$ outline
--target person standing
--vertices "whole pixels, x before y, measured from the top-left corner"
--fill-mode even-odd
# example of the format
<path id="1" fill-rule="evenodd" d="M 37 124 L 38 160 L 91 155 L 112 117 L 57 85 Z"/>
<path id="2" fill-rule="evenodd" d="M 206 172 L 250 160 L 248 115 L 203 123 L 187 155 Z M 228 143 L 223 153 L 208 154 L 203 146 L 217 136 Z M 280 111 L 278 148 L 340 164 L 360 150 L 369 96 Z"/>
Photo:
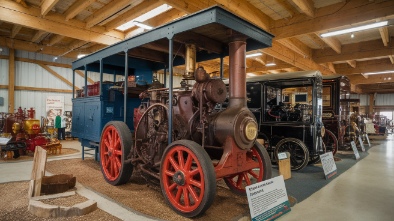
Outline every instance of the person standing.
<path id="1" fill-rule="evenodd" d="M 65 137 L 65 118 L 61 116 L 61 115 L 59 112 L 55 119 L 55 128 L 57 128 L 58 140 L 62 140 L 63 139 L 64 141 Z"/>

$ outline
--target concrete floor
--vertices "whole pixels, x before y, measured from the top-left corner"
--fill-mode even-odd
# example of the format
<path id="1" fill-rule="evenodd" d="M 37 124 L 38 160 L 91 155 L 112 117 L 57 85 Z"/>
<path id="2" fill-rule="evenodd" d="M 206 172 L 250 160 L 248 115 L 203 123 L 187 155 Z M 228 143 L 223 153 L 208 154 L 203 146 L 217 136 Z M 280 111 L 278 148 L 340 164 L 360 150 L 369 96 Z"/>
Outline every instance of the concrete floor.
<path id="1" fill-rule="evenodd" d="M 350 221 L 355 220 L 359 221 L 368 220 L 390 221 L 394 220 L 394 140 L 391 136 L 385 141 L 381 141 L 380 144 L 374 144 L 369 151 L 369 155 L 321 189 L 302 202 L 297 204 L 293 207 L 291 212 L 278 219 L 280 220 L 302 220 L 306 221 L 311 220 L 343 220 Z M 140 214 L 130 209 L 127 209 L 89 190 L 78 184 L 79 194 L 83 195 L 98 202 L 98 207 L 114 215 L 123 220 L 153 220 L 152 218 L 144 217 Z M 8 182 L 29 180 L 31 170 L 25 168 L 32 168 L 32 161 L 27 161 L 23 162 L 12 162 L 0 163 L 0 183 Z M 64 147 L 80 149 L 79 141 L 66 141 L 62 143 Z M 48 160 L 55 160 L 69 158 L 81 158 L 81 153 L 66 156 L 49 158 Z"/>
<path id="2" fill-rule="evenodd" d="M 375 220 L 384 221 L 394 220 L 394 142 L 390 136 L 387 141 L 383 141 L 369 149 L 369 155 L 321 189 L 300 203 L 293 207 L 291 212 L 280 218 L 281 221 L 294 220 L 313 221 L 317 220 L 322 221 L 326 220 L 367 221 Z"/>

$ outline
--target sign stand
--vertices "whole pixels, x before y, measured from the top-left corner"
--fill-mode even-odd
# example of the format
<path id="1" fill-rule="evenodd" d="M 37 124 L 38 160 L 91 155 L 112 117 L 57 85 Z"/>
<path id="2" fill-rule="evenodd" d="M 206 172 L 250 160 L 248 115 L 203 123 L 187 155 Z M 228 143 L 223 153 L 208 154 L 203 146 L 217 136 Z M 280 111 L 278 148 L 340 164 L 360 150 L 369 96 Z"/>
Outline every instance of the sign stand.
<path id="1" fill-rule="evenodd" d="M 333 156 L 332 152 L 327 152 L 327 153 L 320 155 L 320 157 L 322 164 L 323 169 L 325 176 L 326 179 L 328 179 L 332 177 L 337 174 L 337 169 Z"/>
<path id="2" fill-rule="evenodd" d="M 369 147 L 371 147 L 371 145 L 368 134 L 366 132 L 365 136 L 367 140 Z"/>
<path id="3" fill-rule="evenodd" d="M 361 135 L 359 135 L 358 138 L 362 152 L 365 152 L 365 149 L 363 141 L 361 137 Z"/>
<path id="4" fill-rule="evenodd" d="M 287 213 L 291 211 L 290 205 L 286 190 L 284 181 L 283 176 L 278 176 L 271 179 L 259 182 L 246 187 L 246 191 L 248 200 L 251 217 L 251 221 L 270 220 L 274 220 Z"/>
<path id="5" fill-rule="evenodd" d="M 281 152 L 283 153 L 278 153 L 278 161 L 279 171 L 279 175 L 283 175 L 283 179 L 286 180 L 291 178 L 291 170 L 290 157 L 290 153 L 288 152 Z"/>
<path id="6" fill-rule="evenodd" d="M 354 141 L 351 141 L 351 146 L 353 150 L 356 160 L 358 160 L 360 157 L 359 153 L 357 149 L 356 145 Z"/>

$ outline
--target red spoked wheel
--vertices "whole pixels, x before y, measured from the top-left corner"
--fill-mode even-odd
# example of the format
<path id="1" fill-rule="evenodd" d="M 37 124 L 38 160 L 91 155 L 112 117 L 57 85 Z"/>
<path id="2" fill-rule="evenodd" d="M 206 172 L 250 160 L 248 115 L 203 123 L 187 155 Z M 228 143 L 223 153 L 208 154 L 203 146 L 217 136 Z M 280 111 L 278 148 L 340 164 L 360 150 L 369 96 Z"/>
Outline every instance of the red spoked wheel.
<path id="1" fill-rule="evenodd" d="M 101 170 L 106 181 L 112 185 L 120 185 L 125 183 L 129 180 L 132 173 L 133 168 L 131 163 L 125 163 L 125 161 L 130 152 L 132 145 L 132 136 L 130 131 L 128 127 L 124 122 L 116 121 L 112 121 L 107 123 L 103 129 L 101 136 L 100 145 L 100 158 Z"/>
<path id="2" fill-rule="evenodd" d="M 264 147 L 259 143 L 255 141 L 255 145 L 249 150 L 247 154 L 247 158 L 251 161 L 255 162 L 256 166 L 255 168 L 239 173 L 229 176 L 224 178 L 225 184 L 229 187 L 231 191 L 237 194 L 242 196 L 246 195 L 246 186 L 271 178 L 272 174 L 272 170 L 271 161 L 268 153 Z"/>
<path id="3" fill-rule="evenodd" d="M 337 153 L 338 149 L 338 140 L 336 136 L 330 130 L 326 130 L 324 137 L 323 136 L 323 141 L 327 152 L 330 151 L 332 152 L 333 156 Z"/>
<path id="4" fill-rule="evenodd" d="M 173 210 L 185 217 L 195 217 L 205 212 L 212 204 L 216 191 L 216 178 L 213 165 L 208 155 L 200 145 L 190 140 L 180 140 L 172 143 L 167 147 L 163 155 L 161 165 L 160 172 L 161 186 L 162 192 L 167 202 Z"/>

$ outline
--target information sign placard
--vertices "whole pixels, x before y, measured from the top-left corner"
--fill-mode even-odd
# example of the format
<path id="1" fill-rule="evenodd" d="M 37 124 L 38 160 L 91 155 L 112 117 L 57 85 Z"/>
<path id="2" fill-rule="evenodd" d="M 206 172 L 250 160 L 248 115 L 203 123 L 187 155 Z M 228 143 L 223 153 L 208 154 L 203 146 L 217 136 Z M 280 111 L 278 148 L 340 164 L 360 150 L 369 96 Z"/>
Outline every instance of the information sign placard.
<path id="1" fill-rule="evenodd" d="M 366 132 L 365 136 L 367 140 L 369 147 L 371 147 L 371 145 L 368 134 Z"/>
<path id="2" fill-rule="evenodd" d="M 327 153 L 320 155 L 320 157 L 322 164 L 323 169 L 325 176 L 326 179 L 328 179 L 332 177 L 337 174 L 337 169 L 333 156 L 332 152 L 327 152 Z"/>
<path id="3" fill-rule="evenodd" d="M 360 156 L 355 143 L 354 141 L 351 141 L 351 145 L 354 152 L 354 154 L 357 161 L 360 157 Z"/>
<path id="4" fill-rule="evenodd" d="M 284 181 L 283 176 L 278 176 L 271 179 L 260 182 L 246 187 L 246 191 L 250 210 L 252 221 L 274 220 L 287 213 L 291 210 Z"/>
<path id="5" fill-rule="evenodd" d="M 365 149 L 363 141 L 361 136 L 358 136 L 358 138 L 362 152 L 365 152 Z"/>

